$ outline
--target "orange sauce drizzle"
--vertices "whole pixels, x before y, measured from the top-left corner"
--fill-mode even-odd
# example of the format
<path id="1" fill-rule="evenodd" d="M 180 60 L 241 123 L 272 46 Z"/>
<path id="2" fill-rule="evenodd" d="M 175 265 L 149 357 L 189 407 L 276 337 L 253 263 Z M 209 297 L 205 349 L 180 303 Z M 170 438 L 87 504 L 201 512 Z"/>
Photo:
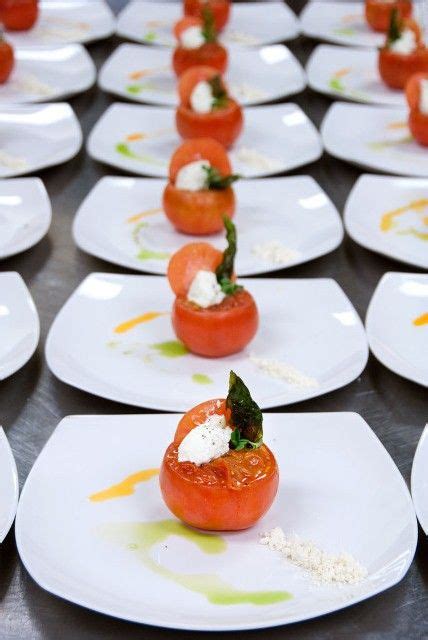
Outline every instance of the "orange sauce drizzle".
<path id="1" fill-rule="evenodd" d="M 144 323 L 151 321 L 161 316 L 169 315 L 167 312 L 157 312 L 151 311 L 126 321 L 122 323 L 115 327 L 114 333 L 124 333 L 134 328 L 138 325 Z"/>
<path id="2" fill-rule="evenodd" d="M 136 484 L 148 481 L 159 473 L 159 468 L 151 468 L 137 472 L 127 477 L 120 482 L 89 496 L 89 499 L 93 502 L 99 502 L 127 496 L 134 494 Z"/>
<path id="3" fill-rule="evenodd" d="M 126 221 L 128 223 L 133 223 L 137 222 L 146 217 L 157 214 L 162 212 L 162 208 L 154 208 L 139 213 L 129 217 Z"/>
<path id="4" fill-rule="evenodd" d="M 413 320 L 413 324 L 416 326 L 422 326 L 428 324 L 428 312 L 426 312 L 421 315 Z"/>

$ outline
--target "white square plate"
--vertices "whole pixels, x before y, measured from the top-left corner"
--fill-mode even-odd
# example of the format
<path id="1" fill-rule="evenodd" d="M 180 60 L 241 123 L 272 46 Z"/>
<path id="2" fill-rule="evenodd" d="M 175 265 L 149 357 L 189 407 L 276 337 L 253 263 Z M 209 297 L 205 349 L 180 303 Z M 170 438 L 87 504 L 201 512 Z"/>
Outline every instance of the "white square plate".
<path id="1" fill-rule="evenodd" d="M 111 36 L 115 30 L 115 19 L 111 10 L 104 0 L 40 0 L 40 13 L 38 21 L 33 28 L 28 31 L 14 32 L 7 32 L 7 39 L 14 45 L 18 47 L 30 47 L 44 45 L 58 45 L 72 43 L 87 43 Z"/>
<path id="2" fill-rule="evenodd" d="M 71 385 L 97 395 L 128 404 L 162 410 L 183 411 L 209 397 L 220 397 L 224 395 L 225 376 L 231 368 L 236 369 L 251 389 L 257 402 L 264 408 L 288 404 L 324 394 L 347 384 L 360 375 L 366 365 L 368 350 L 364 328 L 353 306 L 337 283 L 330 279 L 245 279 L 245 287 L 254 295 L 260 314 L 260 325 L 256 337 L 243 352 L 224 358 L 204 358 L 187 353 L 176 340 L 171 324 L 170 312 L 174 298 L 166 278 L 151 276 L 94 273 L 87 277 L 72 295 L 57 316 L 50 330 L 46 346 L 46 355 L 49 367 L 58 378 Z M 304 384 L 295 384 L 270 376 L 250 359 L 251 355 L 288 364 L 304 375 Z M 165 314 L 149 322 L 138 324 L 128 331 L 115 331 L 122 324 L 147 312 L 157 312 Z"/>
<path id="3" fill-rule="evenodd" d="M 428 274 L 418 274 L 389 272 L 384 275 L 379 282 L 368 307 L 366 319 L 366 330 L 371 351 L 382 364 L 396 373 L 428 388 L 428 360 L 427 356 L 428 334 Z"/>
<path id="4" fill-rule="evenodd" d="M 345 208 L 344 221 L 347 232 L 356 242 L 371 250 L 423 269 L 428 269 L 428 180 L 421 178 L 404 178 L 388 176 L 364 175 L 358 179 L 349 195 Z"/>
<path id="5" fill-rule="evenodd" d="M 35 245 L 48 231 L 51 220 L 51 207 L 50 200 L 42 181 L 38 178 L 19 178 L 0 181 L 0 259 L 14 255 Z"/>
<path id="6" fill-rule="evenodd" d="M 88 153 L 92 158 L 126 171 L 156 177 L 167 177 L 170 158 L 182 141 L 175 129 L 175 110 L 166 108 L 115 103 L 106 110 L 90 133 L 87 144 Z M 302 110 L 296 104 L 289 103 L 276 105 L 256 107 L 247 107 L 244 112 L 244 125 L 243 132 L 230 151 L 230 156 L 235 172 L 245 177 L 260 177 L 288 171 L 316 160 L 322 155 L 322 146 L 318 131 Z M 251 149 L 259 154 L 257 162 L 247 161 L 247 154 L 243 163 L 239 152 L 243 149 Z"/>
<path id="7" fill-rule="evenodd" d="M 113 616 L 151 625 L 202 631 L 221 631 L 263 628 L 305 620 L 341 609 L 383 591 L 402 579 L 412 562 L 417 542 L 417 524 L 409 492 L 396 465 L 365 421 L 356 413 L 265 414 L 264 425 L 265 439 L 276 455 L 281 475 L 279 492 L 269 513 L 249 531 L 214 535 L 189 529 L 173 518 L 161 499 L 157 476 L 140 484 L 126 497 L 94 502 L 89 497 L 141 470 L 159 467 L 164 451 L 172 439 L 180 415 L 70 416 L 59 424 L 31 470 L 21 495 L 16 520 L 16 539 L 20 557 L 33 579 L 47 591 L 80 605 Z M 277 526 L 313 541 L 318 546 L 333 553 L 348 551 L 368 569 L 368 578 L 353 586 L 317 585 L 305 572 L 280 558 L 279 554 L 258 543 L 260 534 Z M 245 592 L 286 591 L 291 598 L 271 604 L 213 604 L 205 595 L 219 579 L 216 596 L 226 598 L 237 589 Z M 147 557 L 142 550 L 142 531 L 152 524 L 164 538 L 151 544 Z M 199 592 L 191 591 L 186 585 L 190 576 L 202 576 Z M 211 541 L 211 554 L 202 550 Z"/>
<path id="8" fill-rule="evenodd" d="M 416 143 L 411 136 L 407 125 L 408 115 L 407 108 L 352 104 L 336 102 L 328 110 L 321 127 L 321 133 L 326 151 L 335 157 L 363 167 L 389 173 L 414 176 L 428 177 L 428 156 L 427 149 Z"/>
<path id="9" fill-rule="evenodd" d="M 416 450 L 412 466 L 411 481 L 411 489 L 412 497 L 418 520 L 425 534 L 428 535 L 428 479 L 427 475 L 428 461 L 428 423 L 423 431 Z"/>
<path id="10" fill-rule="evenodd" d="M 98 82 L 101 89 L 122 97 L 139 102 L 171 106 L 175 106 L 179 102 L 176 90 L 177 80 L 171 65 L 171 52 L 163 48 L 148 47 L 136 44 L 121 44 L 107 60 L 101 69 Z M 245 106 L 276 100 L 302 91 L 305 86 L 305 74 L 300 64 L 287 47 L 278 43 L 258 49 L 252 48 L 242 49 L 231 54 L 228 70 L 225 76 L 231 95 Z M 138 73 L 143 74 L 141 79 L 135 78 Z"/>
<path id="11" fill-rule="evenodd" d="M 374 49 L 348 48 L 331 45 L 319 45 L 314 50 L 307 64 L 307 74 L 309 86 L 316 91 L 332 96 L 357 102 L 370 103 L 395 106 L 403 106 L 407 105 L 403 91 L 392 90 L 384 84 L 380 77 L 378 70 L 378 51 Z"/>
<path id="12" fill-rule="evenodd" d="M 300 16 L 301 29 L 304 34 L 318 40 L 324 40 L 343 45 L 378 48 L 385 43 L 385 34 L 372 31 L 366 22 L 364 14 L 364 2 L 354 2 L 346 0 L 339 2 L 335 2 L 320 0 L 312 0 L 305 7 Z"/>
<path id="13" fill-rule="evenodd" d="M 40 331 L 38 314 L 30 293 L 20 275 L 15 272 L 0 272 L 0 381 L 11 375 L 24 366 L 33 354 L 38 344 Z"/>
<path id="14" fill-rule="evenodd" d="M 15 517 L 18 501 L 19 490 L 17 470 L 15 460 L 5 433 L 0 425 L 0 494 L 1 498 L 0 503 L 0 543 L 2 543 L 10 529 Z"/>
<path id="15" fill-rule="evenodd" d="M 70 105 L 66 103 L 54 103 L 35 105 L 4 105 L 0 107 L 0 178 L 18 176 L 33 172 L 68 161 L 78 153 L 82 143 L 82 132 L 78 121 Z"/>
<path id="16" fill-rule="evenodd" d="M 247 3 L 233 4 L 230 21 L 221 35 L 221 39 L 225 45 L 259 46 L 292 39 L 298 36 L 299 30 L 299 22 L 295 15 L 287 5 L 282 2 L 253 2 Z M 132 0 L 118 16 L 117 29 L 118 35 L 138 42 L 170 46 L 175 46 L 175 39 L 172 33 L 173 26 L 182 16 L 182 9 L 181 2 L 172 3 L 160 2 L 144 2 L 140 0 Z"/>
<path id="17" fill-rule="evenodd" d="M 8 81 L 0 86 L 0 104 L 17 103 L 33 103 L 50 100 L 58 100 L 85 91 L 94 84 L 96 76 L 95 65 L 84 47 L 78 44 L 65 45 L 67 46 L 53 47 L 20 48 L 15 51 L 16 60 L 14 69 Z"/>
<path id="18" fill-rule="evenodd" d="M 234 185 L 237 203 L 237 210 L 234 220 L 238 228 L 238 250 L 236 262 L 236 273 L 241 276 L 269 272 L 302 263 L 334 250 L 342 242 L 343 232 L 340 216 L 332 203 L 314 180 L 306 175 L 286 178 L 268 178 L 255 181 L 247 180 L 240 181 Z M 81 205 L 74 220 L 73 233 L 77 245 L 83 250 L 107 261 L 140 271 L 162 274 L 166 273 L 169 257 L 182 246 L 199 238 L 176 232 L 162 211 L 162 194 L 166 184 L 163 180 L 136 178 L 104 177 L 96 185 Z M 290 259 L 284 263 L 268 262 L 254 253 L 255 246 L 277 240 L 290 250 Z M 202 238 L 223 251 L 225 247 L 224 233 Z M 267 192 L 270 199 L 266 203 Z M 102 224 L 99 218 L 102 211 Z"/>

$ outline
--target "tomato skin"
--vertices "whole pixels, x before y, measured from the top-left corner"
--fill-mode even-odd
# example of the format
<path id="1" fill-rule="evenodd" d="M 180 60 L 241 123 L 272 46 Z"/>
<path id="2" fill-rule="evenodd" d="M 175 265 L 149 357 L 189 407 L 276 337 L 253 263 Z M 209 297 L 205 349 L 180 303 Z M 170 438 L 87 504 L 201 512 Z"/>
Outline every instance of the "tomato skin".
<path id="1" fill-rule="evenodd" d="M 428 146 L 428 115 L 424 114 L 418 109 L 412 109 L 409 114 L 409 118 L 408 123 L 410 131 L 413 137 L 420 145 L 424 146 Z"/>
<path id="2" fill-rule="evenodd" d="M 405 89 L 406 97 L 410 110 L 419 109 L 420 96 L 421 92 L 420 87 L 420 82 L 423 80 L 428 80 L 428 73 L 418 73 L 411 76 L 407 83 Z"/>
<path id="3" fill-rule="evenodd" d="M 279 475 L 277 463 L 270 449 L 264 444 L 256 450 L 231 451 L 224 456 L 204 465 L 198 466 L 192 463 L 179 463 L 177 459 L 178 444 L 172 442 L 165 453 L 160 472 L 160 487 L 165 503 L 175 516 L 189 525 L 205 530 L 235 531 L 245 529 L 255 524 L 269 509 L 276 495 L 279 482 Z M 231 482 L 234 468 L 238 469 L 257 471 L 259 475 L 241 483 Z"/>
<path id="4" fill-rule="evenodd" d="M 193 139 L 188 139 L 179 146 L 171 157 L 169 168 L 169 180 L 174 183 L 179 170 L 186 165 L 197 160 L 206 160 L 224 176 L 229 176 L 232 172 L 232 168 L 224 146 L 217 141 L 211 138 L 197 138 Z"/>
<path id="5" fill-rule="evenodd" d="M 229 98 L 228 107 L 217 109 L 205 114 L 196 113 L 192 110 L 180 104 L 176 111 L 176 124 L 178 132 L 184 139 L 203 137 L 210 137 L 216 140 L 226 147 L 230 147 L 235 141 L 241 133 L 243 126 L 243 113 L 241 107 L 233 100 Z"/>
<path id="6" fill-rule="evenodd" d="M 250 293 L 244 289 L 225 298 L 222 303 L 203 309 L 192 303 L 184 297 L 177 297 L 174 303 L 172 311 L 172 324 L 177 336 L 192 353 L 207 357 L 224 357 L 240 351 L 246 347 L 256 334 L 259 322 L 258 311 L 254 300 Z"/>
<path id="7" fill-rule="evenodd" d="M 194 278 L 199 270 L 206 270 L 215 272 L 216 269 L 222 261 L 223 257 L 223 252 L 217 249 L 210 244 L 205 242 L 194 242 L 186 245 L 173 254 L 168 264 L 167 277 L 171 288 L 177 297 L 185 297 L 189 289 Z"/>
<path id="8" fill-rule="evenodd" d="M 212 66 L 198 65 L 189 68 L 180 75 L 177 88 L 178 90 L 180 104 L 190 107 L 190 100 L 192 92 L 198 83 L 202 81 L 208 81 L 219 74 L 218 70 Z"/>
<path id="9" fill-rule="evenodd" d="M 228 63 L 228 56 L 227 51 L 223 46 L 216 42 L 208 42 L 195 49 L 187 49 L 178 44 L 173 53 L 172 63 L 175 74 L 179 76 L 187 70 L 195 66 L 209 66 L 215 68 L 218 72 L 222 74 L 226 71 Z"/>
<path id="10" fill-rule="evenodd" d="M 175 228 L 181 232 L 193 235 L 209 235 L 220 231 L 224 228 L 223 220 L 224 216 L 232 218 L 235 211 L 235 197 L 232 187 L 221 190 L 213 190 L 207 189 L 196 191 L 177 189 L 173 184 L 169 183 L 164 190 L 163 199 L 163 208 L 166 215 Z"/>
<path id="11" fill-rule="evenodd" d="M 387 48 L 380 49 L 378 65 L 381 78 L 389 87 L 396 89 L 404 89 L 411 76 L 417 73 L 424 73 L 428 72 L 428 48 L 421 46 L 412 53 L 407 55 L 396 53 Z"/>
<path id="12" fill-rule="evenodd" d="M 0 85 L 6 82 L 10 76 L 15 65 L 14 50 L 12 46 L 9 43 L 2 39 L 0 42 Z"/>
<path id="13" fill-rule="evenodd" d="M 387 32 L 389 28 L 392 12 L 395 7 L 397 9 L 399 19 L 411 18 L 412 10 L 412 4 L 411 0 L 395 0 L 395 2 L 387 3 L 377 0 L 365 0 L 365 14 L 367 22 L 372 29 L 379 32 Z"/>
<path id="14" fill-rule="evenodd" d="M 227 412 L 225 399 L 219 398 L 205 401 L 197 405 L 183 415 L 178 424 L 174 437 L 174 443 L 178 445 L 191 430 L 196 426 L 205 422 L 208 416 L 216 414 L 219 415 L 225 415 Z"/>
<path id="15" fill-rule="evenodd" d="M 35 23 L 38 17 L 38 0 L 2 0 L 0 7 L 0 18 L 5 29 L 11 31 L 22 31 L 31 29 Z"/>
<path id="16" fill-rule="evenodd" d="M 224 28 L 228 21 L 230 16 L 230 2 L 227 0 L 206 0 L 206 3 L 210 8 L 213 14 L 216 29 L 219 33 Z M 190 16 L 202 17 L 202 10 L 204 3 L 199 0 L 184 0 L 184 14 Z"/>

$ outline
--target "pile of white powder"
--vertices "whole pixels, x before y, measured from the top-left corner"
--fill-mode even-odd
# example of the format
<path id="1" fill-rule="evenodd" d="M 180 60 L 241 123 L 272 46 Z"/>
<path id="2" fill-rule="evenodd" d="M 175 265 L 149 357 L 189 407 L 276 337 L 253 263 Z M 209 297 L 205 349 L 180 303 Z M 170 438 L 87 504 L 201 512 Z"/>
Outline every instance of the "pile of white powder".
<path id="1" fill-rule="evenodd" d="M 277 240 L 273 240 L 262 244 L 256 244 L 252 249 L 252 253 L 259 258 L 265 261 L 275 264 L 284 264 L 296 259 L 299 255 L 299 253 L 293 249 L 287 247 Z"/>
<path id="2" fill-rule="evenodd" d="M 311 542 L 303 540 L 296 535 L 287 537 L 279 526 L 262 535 L 260 539 L 260 543 L 267 546 L 272 550 L 280 552 L 287 560 L 309 572 L 316 582 L 321 583 L 355 584 L 363 580 L 368 573 L 364 567 L 348 553 L 343 553 L 336 555 L 330 554 L 320 549 Z"/>
<path id="3" fill-rule="evenodd" d="M 259 357 L 253 354 L 250 354 L 250 361 L 261 370 L 268 375 L 274 378 L 282 379 L 292 385 L 303 388 L 315 387 L 319 386 L 318 381 L 314 378 L 307 376 L 291 365 L 286 363 L 271 359 Z"/>

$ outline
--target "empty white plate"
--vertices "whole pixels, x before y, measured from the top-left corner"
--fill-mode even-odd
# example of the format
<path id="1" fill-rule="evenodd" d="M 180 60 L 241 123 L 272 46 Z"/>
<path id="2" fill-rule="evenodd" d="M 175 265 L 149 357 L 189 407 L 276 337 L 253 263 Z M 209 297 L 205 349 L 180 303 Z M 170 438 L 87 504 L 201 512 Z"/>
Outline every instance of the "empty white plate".
<path id="1" fill-rule="evenodd" d="M 94 84 L 96 75 L 95 65 L 84 47 L 78 43 L 59 47 L 40 47 L 20 48 L 15 51 L 16 60 L 14 69 L 8 81 L 0 86 L 0 104 L 15 103 L 32 103 L 64 98 L 85 91 Z"/>
<path id="2" fill-rule="evenodd" d="M 366 22 L 364 14 L 364 2 L 354 2 L 346 0 L 341 2 L 333 2 L 326 0 L 312 0 L 305 7 L 300 16 L 301 29 L 304 34 L 313 38 L 332 42 L 343 45 L 378 48 L 385 43 L 385 34 L 373 31 Z"/>
<path id="3" fill-rule="evenodd" d="M 7 31 L 7 39 L 18 47 L 48 45 L 58 45 L 70 43 L 86 43 L 108 37 L 114 33 L 115 27 L 115 19 L 111 10 L 104 0 L 39 0 L 40 13 L 38 20 L 33 28 L 27 31 Z"/>
<path id="4" fill-rule="evenodd" d="M 233 4 L 230 21 L 221 35 L 221 40 L 228 46 L 234 44 L 248 46 L 269 44 L 295 38 L 299 32 L 299 23 L 295 15 L 287 5 L 282 2 L 252 2 L 248 3 Z M 146 2 L 139 0 L 132 0 L 118 16 L 117 29 L 118 35 L 140 42 L 170 46 L 175 46 L 175 39 L 172 32 L 173 26 L 183 15 L 181 2 L 172 3 L 160 2 Z"/>
<path id="5" fill-rule="evenodd" d="M 42 181 L 38 178 L 19 178 L 15 179 L 8 179 L 0 181 L 0 259 L 14 255 L 35 245 L 48 231 L 51 220 L 51 207 L 50 200 Z"/>
<path id="6" fill-rule="evenodd" d="M 384 275 L 379 282 L 368 307 L 366 322 L 367 335 L 371 351 L 382 364 L 396 373 L 422 385 L 428 386 L 428 360 L 427 356 L 428 334 L 428 274 L 397 273 L 389 272 Z"/>
<path id="7" fill-rule="evenodd" d="M 179 102 L 176 90 L 177 80 L 171 65 L 171 53 L 168 49 L 151 47 L 134 44 L 122 44 L 112 54 L 101 69 L 98 82 L 101 89 L 125 98 L 146 103 L 174 106 Z M 301 65 L 287 47 L 279 44 L 264 47 L 259 49 L 249 48 L 240 50 L 231 55 L 228 71 L 225 76 L 231 95 L 243 105 L 251 105 L 275 100 L 302 91 L 305 86 L 305 76 Z"/>
<path id="8" fill-rule="evenodd" d="M 88 153 L 92 158 L 126 171 L 157 177 L 167 177 L 170 157 L 182 141 L 175 129 L 175 110 L 159 107 L 115 103 L 106 110 L 90 133 L 87 144 Z M 243 132 L 230 151 L 230 156 L 235 172 L 245 177 L 260 177 L 288 171 L 318 159 L 322 153 L 322 147 L 319 135 L 314 125 L 300 108 L 296 104 L 289 103 L 276 105 L 245 108 L 244 114 L 244 125 Z"/>
<path id="9" fill-rule="evenodd" d="M 78 153 L 82 143 L 82 132 L 78 121 L 70 105 L 66 103 L 54 103 L 35 105 L 1 105 L 0 110 L 0 178 L 18 176 L 36 171 L 68 161 Z"/>
<path id="10" fill-rule="evenodd" d="M 290 413 L 264 415 L 264 437 L 277 459 L 280 471 L 280 490 L 268 514 L 252 528 L 241 532 L 211 534 L 188 528 L 173 517 L 161 499 L 156 471 L 181 415 L 70 416 L 59 424 L 31 470 L 21 494 L 16 521 L 16 542 L 21 559 L 33 579 L 47 591 L 84 607 L 124 619 L 157 626 L 206 631 L 224 631 L 272 627 L 331 613 L 382 592 L 401 580 L 412 562 L 417 542 L 417 525 L 409 490 L 392 459 L 362 417 L 354 413 Z M 350 552 L 368 571 L 368 577 L 355 585 L 318 584 L 305 572 L 258 542 L 260 534 L 278 526 L 288 534 L 296 533 L 331 553 Z M 105 490 L 128 479 L 129 490 L 121 497 L 110 497 Z M 130 475 L 149 470 L 146 482 Z M 222 396 L 226 393 L 224 380 Z"/>
<path id="11" fill-rule="evenodd" d="M 374 49 L 348 48 L 330 45 L 319 45 L 314 50 L 307 64 L 307 73 L 309 86 L 313 89 L 325 94 L 358 102 L 397 106 L 406 106 L 404 92 L 391 89 L 382 82 L 378 70 L 378 51 Z"/>
<path id="12" fill-rule="evenodd" d="M 0 381 L 11 375 L 24 366 L 33 354 L 38 344 L 40 331 L 38 315 L 31 295 L 20 275 L 15 272 L 0 272 Z"/>
<path id="13" fill-rule="evenodd" d="M 349 195 L 345 208 L 344 217 L 345 226 L 348 233 L 357 243 L 371 250 L 423 269 L 428 269 L 428 180 L 421 178 L 404 178 L 388 176 L 364 175 L 358 179 Z"/>
<path id="14" fill-rule="evenodd" d="M 18 501 L 19 490 L 17 470 L 15 460 L 5 433 L 0 425 L 0 494 L 1 498 L 0 503 L 0 543 L 2 543 L 10 529 L 15 517 Z"/>
<path id="15" fill-rule="evenodd" d="M 408 112 L 406 108 L 351 104 L 338 102 L 332 105 L 326 115 L 321 127 L 321 133 L 326 151 L 336 157 L 360 166 L 389 173 L 414 176 L 428 177 L 428 155 L 427 148 L 416 143 L 411 136 L 407 124 Z"/>
<path id="16" fill-rule="evenodd" d="M 340 216 L 332 203 L 314 180 L 306 175 L 297 177 L 262 179 L 255 181 L 243 180 L 234 185 L 237 203 L 237 210 L 234 219 L 238 229 L 238 252 L 236 262 L 237 275 L 252 275 L 276 270 L 302 263 L 329 252 L 339 245 L 344 235 Z M 73 235 L 78 246 L 85 251 L 103 259 L 129 268 L 152 273 L 165 274 L 170 256 L 185 244 L 199 240 L 207 241 L 222 250 L 226 247 L 223 233 L 201 238 L 176 232 L 162 210 L 162 194 L 166 183 L 162 180 L 139 178 L 103 177 L 85 199 L 78 211 L 73 226 Z M 260 257 L 260 250 L 273 241 L 279 242 L 286 250 L 286 260 L 277 262 Z M 100 210 L 103 214 L 100 225 Z"/>
<path id="17" fill-rule="evenodd" d="M 107 274 L 95 273 L 87 277 L 72 295 L 57 316 L 50 330 L 46 347 L 46 355 L 49 367 L 58 378 L 71 385 L 97 395 L 128 404 L 163 410 L 181 411 L 206 399 L 224 395 L 225 374 L 233 367 L 247 382 L 258 402 L 263 408 L 283 405 L 317 396 L 345 385 L 360 375 L 366 364 L 368 351 L 364 328 L 353 306 L 337 283 L 330 279 L 247 279 L 242 282 L 255 298 L 260 314 L 260 325 L 256 337 L 243 352 L 224 358 L 205 358 L 191 355 L 176 338 L 171 323 L 170 312 L 174 299 L 166 278 L 153 276 Z M 274 378 L 265 370 L 272 360 L 287 369 L 286 378 Z"/>
<path id="18" fill-rule="evenodd" d="M 428 423 L 423 431 L 417 447 L 413 461 L 411 477 L 411 489 L 412 497 L 418 520 L 425 534 L 428 535 L 428 479 L 427 475 L 428 459 Z"/>

